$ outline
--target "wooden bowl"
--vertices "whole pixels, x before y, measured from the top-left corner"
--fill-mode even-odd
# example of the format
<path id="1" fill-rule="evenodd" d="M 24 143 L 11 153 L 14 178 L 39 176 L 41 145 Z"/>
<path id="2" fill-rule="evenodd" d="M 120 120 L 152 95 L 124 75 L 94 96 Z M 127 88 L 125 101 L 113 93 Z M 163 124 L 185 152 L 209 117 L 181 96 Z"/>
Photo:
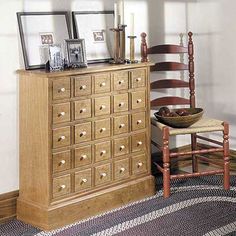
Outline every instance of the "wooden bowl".
<path id="1" fill-rule="evenodd" d="M 200 120 L 204 112 L 202 108 L 185 108 L 185 110 L 187 110 L 190 115 L 183 116 L 169 117 L 165 116 L 161 116 L 157 113 L 159 112 L 154 113 L 155 117 L 162 123 L 174 128 L 186 128 L 190 126 L 199 120 Z M 174 111 L 178 110 L 180 109 L 172 109 L 171 112 Z"/>

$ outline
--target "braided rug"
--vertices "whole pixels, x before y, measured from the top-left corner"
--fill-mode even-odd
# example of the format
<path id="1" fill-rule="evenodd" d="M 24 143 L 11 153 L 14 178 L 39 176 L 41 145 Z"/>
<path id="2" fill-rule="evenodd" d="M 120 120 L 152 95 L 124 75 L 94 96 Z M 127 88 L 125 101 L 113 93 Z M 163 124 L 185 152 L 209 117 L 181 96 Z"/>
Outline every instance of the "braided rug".
<path id="1" fill-rule="evenodd" d="M 156 195 L 127 205 L 122 207 L 88 219 L 48 232 L 40 230 L 34 227 L 19 221 L 13 220 L 5 224 L 0 225 L 0 236 L 85 236 L 89 235 L 98 236 L 118 235 L 131 236 L 153 236 L 151 235 L 160 236 L 201 236 L 236 235 L 236 176 L 231 176 L 231 188 L 228 192 L 222 189 L 222 177 L 218 176 L 210 177 L 205 177 L 182 180 L 177 180 L 172 182 L 172 194 L 170 198 L 166 199 L 162 197 L 163 192 L 160 189 L 161 180 L 157 178 L 157 188 L 158 190 Z"/>

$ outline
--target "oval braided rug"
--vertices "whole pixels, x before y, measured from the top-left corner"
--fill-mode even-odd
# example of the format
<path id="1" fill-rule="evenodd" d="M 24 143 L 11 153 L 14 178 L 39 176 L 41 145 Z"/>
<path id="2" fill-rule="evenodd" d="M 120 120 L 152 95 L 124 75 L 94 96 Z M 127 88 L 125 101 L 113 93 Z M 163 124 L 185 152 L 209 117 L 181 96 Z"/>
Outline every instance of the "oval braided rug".
<path id="1" fill-rule="evenodd" d="M 112 235 L 137 236 L 141 235 L 149 236 L 153 235 L 188 236 L 203 235 L 207 236 L 220 235 L 236 235 L 236 176 L 231 176 L 231 188 L 228 192 L 222 189 L 222 177 L 217 176 L 205 177 L 182 180 L 177 180 L 172 182 L 172 194 L 170 198 L 166 199 L 162 198 L 162 192 L 160 189 L 155 196 L 148 198 L 142 200 L 85 220 L 78 222 L 50 232 L 43 231 L 24 223 L 14 220 L 0 226 L 0 236 L 84 236 L 88 235 L 99 236 Z M 157 179 L 157 188 L 159 189 L 160 179 Z"/>

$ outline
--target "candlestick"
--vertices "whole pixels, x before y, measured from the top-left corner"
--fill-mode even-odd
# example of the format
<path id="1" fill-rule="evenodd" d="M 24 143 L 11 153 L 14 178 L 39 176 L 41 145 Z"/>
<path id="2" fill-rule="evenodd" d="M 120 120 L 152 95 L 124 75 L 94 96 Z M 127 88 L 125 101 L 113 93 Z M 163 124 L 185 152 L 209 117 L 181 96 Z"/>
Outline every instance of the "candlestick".
<path id="1" fill-rule="evenodd" d="M 118 8 L 117 3 L 114 3 L 114 28 L 117 28 L 118 24 Z"/>
<path id="2" fill-rule="evenodd" d="M 131 13 L 130 18 L 130 35 L 133 36 L 134 34 L 134 13 Z"/>
<path id="3" fill-rule="evenodd" d="M 128 36 L 128 37 L 130 40 L 130 60 L 129 58 L 128 63 L 136 63 L 139 61 L 135 60 L 135 41 L 134 41 L 136 37 L 137 36 Z"/>

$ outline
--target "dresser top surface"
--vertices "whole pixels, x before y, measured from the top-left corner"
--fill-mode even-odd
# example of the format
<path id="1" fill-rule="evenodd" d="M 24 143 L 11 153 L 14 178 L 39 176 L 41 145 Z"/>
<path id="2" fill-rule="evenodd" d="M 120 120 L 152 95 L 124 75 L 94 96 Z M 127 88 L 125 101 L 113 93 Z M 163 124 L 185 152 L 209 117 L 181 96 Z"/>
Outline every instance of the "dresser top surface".
<path id="1" fill-rule="evenodd" d="M 44 69 L 32 70 L 26 70 L 22 69 L 18 70 L 17 71 L 18 74 L 23 75 L 33 76 L 49 78 L 53 77 L 68 76 L 79 75 L 91 73 L 106 72 L 118 70 L 130 69 L 134 69 L 138 68 L 147 67 L 154 65 L 154 64 L 150 62 L 144 63 L 139 62 L 141 63 L 129 64 L 121 64 L 117 65 L 105 63 L 100 63 L 88 65 L 88 67 L 84 68 L 72 69 L 61 71 L 50 72 L 46 72 Z"/>

